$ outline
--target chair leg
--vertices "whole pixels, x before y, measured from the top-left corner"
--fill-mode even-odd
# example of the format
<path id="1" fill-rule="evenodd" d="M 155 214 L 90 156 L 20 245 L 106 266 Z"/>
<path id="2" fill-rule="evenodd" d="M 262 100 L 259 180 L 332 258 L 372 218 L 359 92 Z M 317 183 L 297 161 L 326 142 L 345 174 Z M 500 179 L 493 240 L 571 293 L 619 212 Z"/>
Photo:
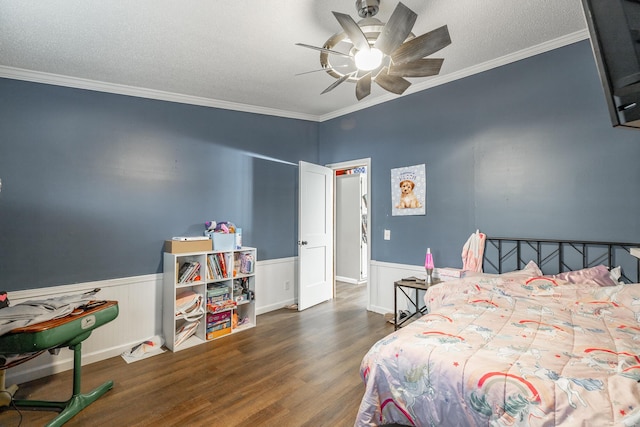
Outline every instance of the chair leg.
<path id="1" fill-rule="evenodd" d="M 11 403 L 13 397 L 18 389 L 18 385 L 14 384 L 6 388 L 5 380 L 6 382 L 6 369 L 2 369 L 0 372 L 0 407 L 7 406 Z"/>
<path id="2" fill-rule="evenodd" d="M 59 415 L 45 426 L 48 427 L 59 427 L 92 403 L 113 387 L 113 381 L 108 381 L 88 393 L 81 394 L 81 342 L 70 347 L 74 352 L 73 392 L 70 399 L 63 402 L 28 400 L 15 400 L 14 402 L 18 408 L 33 409 L 56 410 L 61 411 Z"/>

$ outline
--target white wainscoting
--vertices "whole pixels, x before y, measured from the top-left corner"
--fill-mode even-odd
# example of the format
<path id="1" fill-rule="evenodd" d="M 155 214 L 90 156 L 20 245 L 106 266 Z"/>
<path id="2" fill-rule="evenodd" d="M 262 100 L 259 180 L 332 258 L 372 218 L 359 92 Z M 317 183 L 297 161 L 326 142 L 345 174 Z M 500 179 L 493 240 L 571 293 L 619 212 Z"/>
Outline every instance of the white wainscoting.
<path id="1" fill-rule="evenodd" d="M 258 262 L 256 268 L 256 311 L 258 315 L 282 308 L 287 305 L 297 302 L 297 275 L 298 261 L 297 257 L 292 257 Z M 393 283 L 405 277 L 413 276 L 425 278 L 426 274 L 423 266 L 410 265 L 372 261 L 369 277 L 369 294 L 367 310 L 382 314 L 393 312 L 394 298 L 393 292 L 394 288 Z M 402 296 L 398 301 L 398 309 L 407 309 L 407 300 Z M 289 282 L 289 289 L 285 290 L 285 282 Z M 342 280 L 339 276 L 335 280 Z"/>
<path id="2" fill-rule="evenodd" d="M 82 343 L 82 364 L 84 365 L 117 356 L 137 344 L 156 335 L 162 336 L 162 274 L 147 275 L 20 291 L 9 292 L 10 304 L 14 305 L 27 300 L 51 298 L 56 296 L 81 293 L 97 288 L 102 290 L 96 295 L 97 299 L 118 301 L 119 316 L 111 322 L 94 330 L 89 338 Z M 256 262 L 256 314 L 261 314 L 278 309 L 295 302 L 296 276 L 297 257 Z M 27 362 L 7 370 L 7 384 L 18 384 L 68 370 L 73 369 L 73 352 L 65 347 L 56 355 L 45 353 Z"/>
<path id="3" fill-rule="evenodd" d="M 427 277 L 423 266 L 419 266 L 380 262 L 371 260 L 371 270 L 369 276 L 369 299 L 368 310 L 382 314 L 389 313 L 393 313 L 394 301 L 394 282 L 406 277 L 414 276 L 421 278 Z M 401 293 L 398 298 L 398 309 L 403 310 L 407 308 L 407 300 Z"/>
<path id="4" fill-rule="evenodd" d="M 287 305 L 294 304 L 297 300 L 297 256 L 288 258 L 260 261 L 256 265 L 256 314 L 259 315 L 282 308 Z M 258 317 L 257 322 L 259 326 L 260 319 Z"/>
<path id="5" fill-rule="evenodd" d="M 133 346 L 161 332 L 162 298 L 162 274 L 157 274 L 132 277 L 21 291 L 9 292 L 8 294 L 11 306 L 26 300 L 51 298 L 59 295 L 82 293 L 97 288 L 102 289 L 95 297 L 104 300 L 118 300 L 119 314 L 117 318 L 92 332 L 91 336 L 82 343 L 82 365 L 87 364 L 119 355 Z M 73 368 L 73 352 L 66 348 L 60 350 L 59 355 L 52 355 L 47 352 L 27 362 L 7 370 L 7 385 L 16 384 L 68 370 Z"/>
<path id="6" fill-rule="evenodd" d="M 83 365 L 118 356 L 123 352 L 155 335 L 162 335 L 162 274 L 147 275 L 21 291 L 9 292 L 9 298 L 12 305 L 31 299 L 42 299 L 68 294 L 82 293 L 97 288 L 102 289 L 97 295 L 98 299 L 118 301 L 119 315 L 115 320 L 94 330 L 91 336 L 82 343 Z M 256 310 L 257 316 L 297 302 L 297 257 L 279 259 L 256 262 Z M 369 297 L 368 310 L 382 314 L 393 311 L 393 282 L 408 276 L 425 276 L 423 267 L 372 261 L 369 279 Z M 68 370 L 73 369 L 73 353 L 67 348 L 60 350 L 58 355 L 44 354 L 30 361 L 7 370 L 7 385 L 14 383 L 18 384 Z M 402 298 L 399 302 L 399 309 L 406 309 L 406 301 Z M 258 328 L 261 321 L 258 317 Z"/>

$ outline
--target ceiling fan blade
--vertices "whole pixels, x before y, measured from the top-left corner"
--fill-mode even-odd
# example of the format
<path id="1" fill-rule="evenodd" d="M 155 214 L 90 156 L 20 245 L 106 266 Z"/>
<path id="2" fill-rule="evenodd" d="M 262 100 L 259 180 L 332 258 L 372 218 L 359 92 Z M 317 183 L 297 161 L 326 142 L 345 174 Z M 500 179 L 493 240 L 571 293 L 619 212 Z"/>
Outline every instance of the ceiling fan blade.
<path id="1" fill-rule="evenodd" d="M 352 57 L 348 54 L 325 48 L 318 47 L 306 44 L 300 43 L 296 43 L 297 46 L 300 46 L 319 51 L 331 54 L 333 54 L 345 57 Z"/>
<path id="2" fill-rule="evenodd" d="M 346 74 L 342 76 L 342 77 L 338 79 L 323 91 L 321 94 L 324 94 L 332 90 L 339 85 L 348 79 L 348 78 L 352 76 L 352 73 L 348 74 Z"/>
<path id="3" fill-rule="evenodd" d="M 375 82 L 383 88 L 388 91 L 399 95 L 403 93 L 412 84 L 404 78 L 397 76 L 392 76 L 388 74 L 386 66 L 375 78 Z"/>
<path id="4" fill-rule="evenodd" d="M 370 47 L 367 39 L 362 30 L 350 15 L 337 12 L 332 12 L 347 35 L 355 47 L 359 50 L 368 50 Z"/>
<path id="5" fill-rule="evenodd" d="M 420 59 L 406 63 L 400 64 L 391 64 L 389 68 L 389 75 L 403 77 L 426 77 L 436 75 L 440 72 L 444 59 L 440 58 L 423 58 L 425 59 Z"/>
<path id="6" fill-rule="evenodd" d="M 451 39 L 446 25 L 424 34 L 404 43 L 391 54 L 392 60 L 396 63 L 407 63 L 424 57 L 436 52 L 452 43 Z"/>
<path id="7" fill-rule="evenodd" d="M 348 64 L 343 64 L 345 65 L 341 65 L 324 68 L 308 71 L 295 74 L 295 76 L 297 76 L 309 74 L 323 71 L 325 72 L 333 70 L 335 70 L 338 68 L 344 68 L 348 66 Z"/>
<path id="8" fill-rule="evenodd" d="M 401 45 L 410 33 L 417 18 L 417 14 L 402 3 L 398 3 L 394 11 L 375 42 L 374 46 L 385 54 L 389 55 Z"/>
<path id="9" fill-rule="evenodd" d="M 356 96 L 358 101 L 369 95 L 371 92 L 371 73 L 367 73 L 367 74 L 357 80 L 356 85 Z"/>

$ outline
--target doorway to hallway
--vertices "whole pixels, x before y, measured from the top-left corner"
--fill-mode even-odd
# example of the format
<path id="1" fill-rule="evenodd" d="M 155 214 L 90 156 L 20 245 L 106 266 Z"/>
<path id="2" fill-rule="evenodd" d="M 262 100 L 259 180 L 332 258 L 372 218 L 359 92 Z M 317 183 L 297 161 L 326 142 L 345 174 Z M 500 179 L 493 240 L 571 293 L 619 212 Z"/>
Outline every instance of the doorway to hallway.
<path id="1" fill-rule="evenodd" d="M 343 285 L 366 288 L 366 308 L 369 308 L 369 285 L 368 281 L 370 268 L 370 213 L 368 208 L 370 199 L 370 159 L 362 159 L 328 165 L 326 166 L 334 170 L 335 179 L 334 214 L 334 224 L 335 236 L 334 240 L 335 268 L 335 280 Z"/>

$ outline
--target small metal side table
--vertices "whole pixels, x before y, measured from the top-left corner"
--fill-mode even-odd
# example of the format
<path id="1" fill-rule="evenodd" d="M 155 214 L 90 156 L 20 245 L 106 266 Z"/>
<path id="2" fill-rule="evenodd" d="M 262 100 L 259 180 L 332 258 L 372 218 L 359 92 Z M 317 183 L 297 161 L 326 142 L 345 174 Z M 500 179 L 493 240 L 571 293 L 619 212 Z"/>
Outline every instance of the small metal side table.
<path id="1" fill-rule="evenodd" d="M 434 280 L 431 284 L 427 284 L 424 280 L 403 279 L 398 281 L 394 282 L 394 326 L 395 330 L 399 329 L 403 325 L 415 316 L 419 314 L 424 314 L 427 312 L 427 308 L 419 303 L 419 290 L 426 291 L 429 287 L 441 282 L 438 280 Z M 407 316 L 399 321 L 398 316 L 397 299 L 398 301 L 398 290 L 400 290 L 407 298 L 409 302 L 413 305 L 414 311 Z M 414 295 L 410 296 L 407 291 L 411 292 L 412 289 L 414 291 Z"/>

